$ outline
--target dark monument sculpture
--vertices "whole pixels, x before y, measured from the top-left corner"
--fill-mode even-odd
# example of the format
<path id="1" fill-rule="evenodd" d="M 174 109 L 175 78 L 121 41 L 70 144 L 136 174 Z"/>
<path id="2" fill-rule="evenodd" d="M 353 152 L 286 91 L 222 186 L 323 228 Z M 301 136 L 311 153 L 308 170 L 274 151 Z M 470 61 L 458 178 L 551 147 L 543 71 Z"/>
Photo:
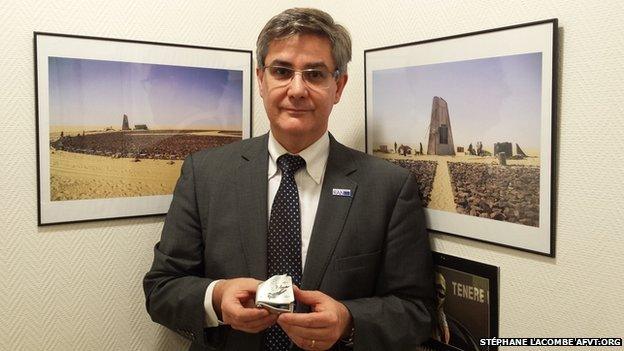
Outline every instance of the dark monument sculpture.
<path id="1" fill-rule="evenodd" d="M 507 165 L 506 160 L 507 159 L 506 154 L 505 152 L 500 152 L 496 154 L 498 161 L 500 165 L 505 166 Z"/>
<path id="2" fill-rule="evenodd" d="M 475 154 L 476 156 L 476 153 L 472 144 L 473 143 L 470 143 L 468 148 L 468 152 L 469 154 L 474 156 Z"/>
<path id="3" fill-rule="evenodd" d="M 520 148 L 518 144 L 516 142 L 515 146 L 516 144 L 516 154 L 519 156 L 524 157 L 528 157 L 524 151 Z"/>
<path id="4" fill-rule="evenodd" d="M 429 127 L 429 137 L 427 153 L 429 155 L 455 155 L 452 132 L 447 102 L 443 99 L 437 96 L 436 95 L 433 99 L 431 115 L 431 119 Z"/>
<path id="5" fill-rule="evenodd" d="M 128 121 L 128 117 L 125 113 L 123 116 L 122 126 L 122 130 L 130 130 L 129 122 Z"/>
<path id="6" fill-rule="evenodd" d="M 512 143 L 510 142 L 500 142 L 494 144 L 494 155 L 498 155 L 499 153 L 504 152 L 508 158 L 512 156 Z"/>
<path id="7" fill-rule="evenodd" d="M 411 154 L 411 152 L 412 148 L 409 146 L 401 144 L 398 148 L 398 153 L 404 156 L 408 155 L 406 154 Z"/>

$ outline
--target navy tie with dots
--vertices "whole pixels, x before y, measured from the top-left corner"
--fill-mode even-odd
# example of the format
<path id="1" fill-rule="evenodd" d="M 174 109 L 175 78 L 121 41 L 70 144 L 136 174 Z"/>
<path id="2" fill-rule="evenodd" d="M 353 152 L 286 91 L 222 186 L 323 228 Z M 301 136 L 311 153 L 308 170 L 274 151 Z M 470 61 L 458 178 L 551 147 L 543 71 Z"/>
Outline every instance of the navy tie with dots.
<path id="1" fill-rule="evenodd" d="M 281 182 L 273 202 L 270 216 L 267 243 L 267 270 L 268 276 L 286 274 L 292 277 L 293 284 L 300 286 L 302 273 L 301 259 L 301 223 L 298 191 L 294 176 L 296 171 L 305 166 L 305 160 L 298 155 L 284 154 L 277 159 L 277 165 L 282 172 Z M 276 323 L 265 333 L 264 350 L 277 351 L 288 350 L 291 344 L 290 339 Z"/>

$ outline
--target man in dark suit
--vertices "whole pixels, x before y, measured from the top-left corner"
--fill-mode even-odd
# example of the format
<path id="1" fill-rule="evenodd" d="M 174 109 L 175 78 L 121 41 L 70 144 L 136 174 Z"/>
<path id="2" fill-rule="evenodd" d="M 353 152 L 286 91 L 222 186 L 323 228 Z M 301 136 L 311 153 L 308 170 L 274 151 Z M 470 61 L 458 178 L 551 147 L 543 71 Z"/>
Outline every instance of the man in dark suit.
<path id="1" fill-rule="evenodd" d="M 433 277 L 430 249 L 415 181 L 408 171 L 341 145 L 326 130 L 333 105 L 339 101 L 347 80 L 347 64 L 351 57 L 351 42 L 348 32 L 324 12 L 312 9 L 289 9 L 272 18 L 260 33 L 257 46 L 257 79 L 270 124 L 270 132 L 262 136 L 193 154 L 185 160 L 161 237 L 154 250 L 154 264 L 143 280 L 148 311 L 153 320 L 178 332 L 192 340 L 191 350 L 274 350 L 299 349 L 411 350 L 431 335 L 431 313 L 433 309 Z M 290 274 L 296 285 L 297 313 L 275 315 L 253 306 L 257 284 L 275 274 Z"/>

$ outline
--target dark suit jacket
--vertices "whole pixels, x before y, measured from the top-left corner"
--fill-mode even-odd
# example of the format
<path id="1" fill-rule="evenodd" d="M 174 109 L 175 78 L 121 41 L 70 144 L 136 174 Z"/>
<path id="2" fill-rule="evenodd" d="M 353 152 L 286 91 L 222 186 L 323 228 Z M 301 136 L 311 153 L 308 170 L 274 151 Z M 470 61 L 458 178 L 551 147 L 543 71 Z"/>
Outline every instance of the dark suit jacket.
<path id="1" fill-rule="evenodd" d="M 407 171 L 385 161 L 345 147 L 330 137 L 330 151 L 302 280 L 302 290 L 319 290 L 343 302 L 352 314 L 355 327 L 355 350 L 411 350 L 431 335 L 431 312 L 433 308 L 433 280 L 431 254 L 415 180 Z M 215 279 L 250 277 L 262 280 L 267 278 L 266 266 L 268 134 L 263 136 L 196 153 L 185 160 L 164 225 L 161 240 L 155 247 L 153 266 L 144 279 L 147 309 L 154 321 L 176 331 L 192 340 L 191 350 L 261 350 L 262 334 L 247 334 L 227 327 L 203 328 L 205 316 L 203 304 L 206 288 Z M 332 189 L 351 189 L 351 197 L 332 195 Z"/>

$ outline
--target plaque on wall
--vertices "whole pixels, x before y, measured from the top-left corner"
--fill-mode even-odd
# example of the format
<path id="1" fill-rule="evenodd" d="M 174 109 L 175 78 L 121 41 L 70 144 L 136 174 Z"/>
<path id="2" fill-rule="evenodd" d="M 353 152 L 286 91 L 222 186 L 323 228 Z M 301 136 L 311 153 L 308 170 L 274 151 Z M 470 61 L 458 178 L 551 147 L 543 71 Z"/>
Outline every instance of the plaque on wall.
<path id="1" fill-rule="evenodd" d="M 423 346 L 432 350 L 492 351 L 498 349 L 494 346 L 481 345 L 480 340 L 499 336 L 498 331 L 499 318 L 498 311 L 499 302 L 498 289 L 498 267 L 449 255 L 433 252 L 436 287 L 437 316 L 438 324 L 434 331 L 434 337 Z"/>

